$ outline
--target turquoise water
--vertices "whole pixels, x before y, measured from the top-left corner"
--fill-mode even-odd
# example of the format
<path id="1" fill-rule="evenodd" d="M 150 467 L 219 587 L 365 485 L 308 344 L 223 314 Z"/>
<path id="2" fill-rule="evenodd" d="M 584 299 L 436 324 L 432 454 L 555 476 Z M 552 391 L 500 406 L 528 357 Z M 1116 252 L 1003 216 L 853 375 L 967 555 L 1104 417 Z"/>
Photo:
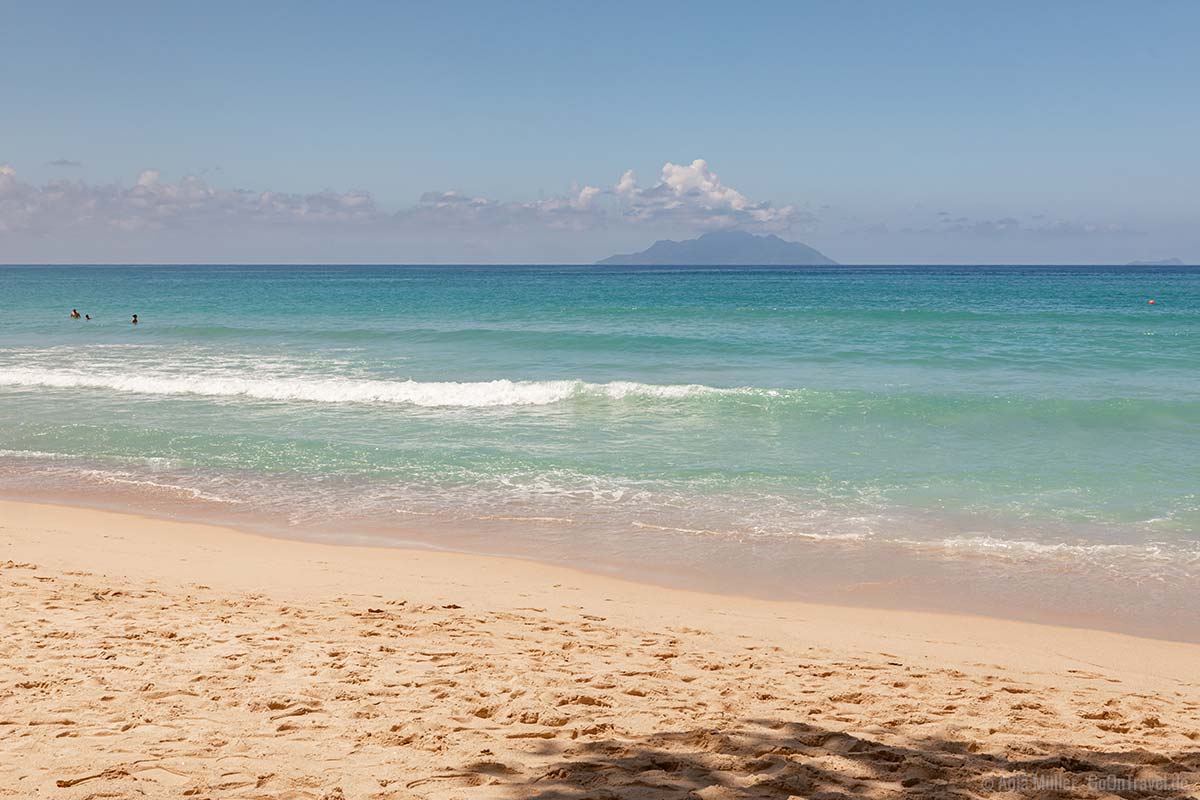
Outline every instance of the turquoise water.
<path id="1" fill-rule="evenodd" d="M 538 557 L 673 582 L 716 581 L 734 591 L 940 606 L 969 589 L 967 607 L 1053 618 L 1133 615 L 1178 624 L 1196 613 L 1200 555 L 1200 270 L 1185 268 L 911 268 L 679 269 L 560 267 L 221 267 L 0 267 L 0 491 L 12 497 L 67 496 L 90 502 L 251 524 L 282 534 L 352 542 L 405 542 Z M 69 321 L 72 306 L 95 319 Z"/>

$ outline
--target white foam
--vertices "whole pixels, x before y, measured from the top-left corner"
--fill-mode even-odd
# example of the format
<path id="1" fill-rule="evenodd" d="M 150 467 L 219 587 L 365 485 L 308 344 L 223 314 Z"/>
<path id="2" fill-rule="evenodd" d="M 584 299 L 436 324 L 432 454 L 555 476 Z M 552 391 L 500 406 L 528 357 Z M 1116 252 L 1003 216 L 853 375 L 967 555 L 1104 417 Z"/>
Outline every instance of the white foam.
<path id="1" fill-rule="evenodd" d="M 599 384 L 578 380 L 447 382 L 396 381 L 353 378 L 323 378 L 292 376 L 256 376 L 221 374 L 120 373 L 113 371 L 56 370 L 32 367 L 11 367 L 0 370 L 0 386 L 66 389 L 100 389 L 144 395 L 191 395 L 215 397 L 241 397 L 273 401 L 403 404 L 424 407 L 486 407 L 551 405 L 575 398 L 593 397 L 616 400 L 643 398 L 674 399 L 714 395 L 741 394 L 768 397 L 779 395 L 777 391 L 748 388 L 719 388 L 695 384 L 657 385 L 622 381 Z"/>
<path id="2" fill-rule="evenodd" d="M 21 458 L 45 461 L 55 461 L 60 460 L 75 461 L 97 457 L 95 453 L 73 453 L 51 452 L 36 450 L 25 450 L 0 448 L 0 458 Z M 175 463 L 172 459 L 163 457 L 121 455 L 116 457 L 122 461 L 159 467 L 172 467 Z"/>
<path id="3" fill-rule="evenodd" d="M 194 499 L 217 503 L 234 504 L 241 504 L 242 500 L 215 495 L 194 487 L 131 477 L 129 473 L 100 470 L 80 470 L 79 474 L 100 482 L 140 487 L 156 491 L 162 491 L 187 495 Z"/>
<path id="4" fill-rule="evenodd" d="M 83 457 L 82 455 L 65 453 L 50 452 L 34 450 L 27 450 L 5 449 L 0 448 L 0 458 L 16 457 L 19 458 L 29 458 L 47 460 L 61 460 L 78 459 Z"/>
<path id="5" fill-rule="evenodd" d="M 1073 557 L 1102 555 L 1129 556 L 1139 556 L 1144 558 L 1165 559 L 1171 557 L 1159 549 L 1148 545 L 1068 542 L 1040 542 L 1017 539 L 1006 539 L 988 535 L 950 537 L 932 543 L 946 550 L 973 553 L 1004 555 L 1017 557 L 1044 556 L 1048 555 Z M 899 543 L 926 546 L 931 543 L 900 539 L 895 541 Z"/>
<path id="6" fill-rule="evenodd" d="M 643 522 L 638 520 L 633 520 L 631 524 L 635 528 L 675 533 L 695 534 L 713 536 L 719 536 L 730 535 L 730 532 L 714 530 L 682 527 L 666 526 Z"/>

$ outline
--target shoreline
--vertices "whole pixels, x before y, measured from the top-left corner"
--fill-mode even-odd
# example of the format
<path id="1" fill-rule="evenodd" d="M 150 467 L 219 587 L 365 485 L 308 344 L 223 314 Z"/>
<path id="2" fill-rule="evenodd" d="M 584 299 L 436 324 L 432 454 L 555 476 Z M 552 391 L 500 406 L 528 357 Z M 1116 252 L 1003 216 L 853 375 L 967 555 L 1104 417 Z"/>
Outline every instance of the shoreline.
<path id="1" fill-rule="evenodd" d="M 1030 565 L 1005 561 L 1000 555 L 964 554 L 939 560 L 918 552 L 892 555 L 913 560 L 897 562 L 877 553 L 861 557 L 875 571 L 852 581 L 854 554 L 833 555 L 840 571 L 826 574 L 810 588 L 782 590 L 778 582 L 757 586 L 728 569 L 701 569 L 695 564 L 636 563 L 627 558 L 586 558 L 576 551 L 531 552 L 528 541 L 506 551 L 484 547 L 485 537 L 457 532 L 457 525 L 436 524 L 437 535 L 422 532 L 420 520 L 388 529 L 369 528 L 341 533 L 284 526 L 267 516 L 238 518 L 228 513 L 221 515 L 184 500 L 150 502 L 137 495 L 110 491 L 106 502 L 97 494 L 52 495 L 6 492 L 0 495 L 0 504 L 29 504 L 115 514 L 168 523 L 177 523 L 233 530 L 243 534 L 286 543 L 309 543 L 334 547 L 438 553 L 516 562 L 616 579 L 639 585 L 722 597 L 851 609 L 873 612 L 942 614 L 1053 627 L 1116 633 L 1144 639 L 1200 644 L 1200 616 L 1190 622 L 1184 613 L 1165 619 L 1146 609 L 1116 617 L 1111 608 L 1091 609 L 1077 596 L 1069 609 L 1047 602 L 1021 601 L 1021 593 L 997 591 L 1004 581 L 996 576 L 1010 570 L 1012 577 L 1035 575 L 1045 589 L 1058 589 L 1057 583 L 1083 588 L 1102 576 L 1054 572 L 1046 564 Z M 837 542 L 821 542 L 827 565 Z M 890 572 L 897 563 L 908 563 L 910 574 Z M 798 586 L 812 582 L 813 575 L 798 576 Z M 981 583 L 973 582 L 981 571 L 987 572 Z M 1130 593 L 1132 587 L 1122 586 L 1119 592 Z"/>
<path id="2" fill-rule="evenodd" d="M 1144 781 L 1184 798 L 1200 784 L 1200 691 L 1196 674 L 1200 645 L 971 616 L 828 606 L 669 589 L 534 562 L 433 551 L 344 546 L 272 538 L 219 527 L 68 507 L 0 501 L 0 615 L 7 633 L 0 648 L 0 796 L 83 798 L 102 792 L 162 796 L 320 798 L 687 796 L 724 800 L 828 791 L 896 798 L 918 786 L 927 796 L 1057 783 L 1068 796 L 1088 796 L 1104 780 Z"/>
<path id="3" fill-rule="evenodd" d="M 139 568 L 125 577 L 152 578 L 150 566 L 161 569 L 166 552 L 162 541 L 149 538 L 169 532 L 172 544 L 209 551 L 217 544 L 223 551 L 270 556 L 278 546 L 294 557 L 309 559 L 320 555 L 371 573 L 384 564 L 408 578 L 419 577 L 433 582 L 406 584 L 406 592 L 425 593 L 424 602 L 436 602 L 447 597 L 447 584 L 459 585 L 453 576 L 463 572 L 487 580 L 487 589 L 495 592 L 519 579 L 553 587 L 570 583 L 585 585 L 594 594 L 623 595 L 626 612 L 647 605 L 694 610 L 699 604 L 722 616 L 737 612 L 750 618 L 828 621 L 870 633 L 919 638 L 940 630 L 969 630 L 978 642 L 996 643 L 1011 636 L 1030 642 L 1066 641 L 1077 647 L 1086 642 L 1102 642 L 1101 647 L 1121 648 L 1153 644 L 1200 652 L 1200 643 L 1077 626 L 1047 624 L 1018 619 L 920 609 L 886 608 L 767 599 L 752 596 L 669 586 L 518 557 L 464 552 L 427 546 L 394 546 L 325 542 L 277 536 L 212 523 L 171 520 L 147 514 L 103 510 L 80 506 L 0 500 L 0 530 L 7 541 L 11 529 L 23 526 L 71 537 L 72 553 L 62 557 L 59 567 L 78 566 L 79 542 L 52 521 L 66 515 L 73 521 L 120 532 L 102 534 L 110 542 L 121 539 L 142 547 L 155 546 L 160 552 L 149 554 L 150 563 L 137 560 L 138 550 L 123 551 L 122 568 L 113 567 L 113 554 L 82 548 L 114 572 Z M 229 563 L 209 564 L 216 572 L 199 574 L 186 567 L 180 572 L 157 573 L 159 577 L 203 579 L 228 590 L 292 590 L 305 599 L 345 593 L 343 584 L 301 586 L 289 577 L 266 582 L 257 568 L 229 570 Z M 370 576 L 357 594 L 387 589 L 382 575 Z M 33 554 L 17 546 L 16 554 L 37 555 L 52 563 L 59 557 L 44 551 L 44 541 Z"/>

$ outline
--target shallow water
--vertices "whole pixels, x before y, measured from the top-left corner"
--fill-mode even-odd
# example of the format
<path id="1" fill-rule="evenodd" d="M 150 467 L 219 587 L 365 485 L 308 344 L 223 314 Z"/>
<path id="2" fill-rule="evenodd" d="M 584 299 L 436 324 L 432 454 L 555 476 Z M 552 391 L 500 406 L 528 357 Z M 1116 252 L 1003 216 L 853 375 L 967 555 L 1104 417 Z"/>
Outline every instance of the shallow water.
<path id="1" fill-rule="evenodd" d="M 1200 270 L 1185 268 L 920 268 L 675 269 L 551 267 L 0 267 L 0 491 L 10 496 L 57 497 L 246 524 L 279 534 L 343 541 L 409 542 L 557 560 L 646 578 L 761 594 L 952 608 L 1191 636 L 1200 628 Z M 72 306 L 96 319 L 69 321 Z"/>

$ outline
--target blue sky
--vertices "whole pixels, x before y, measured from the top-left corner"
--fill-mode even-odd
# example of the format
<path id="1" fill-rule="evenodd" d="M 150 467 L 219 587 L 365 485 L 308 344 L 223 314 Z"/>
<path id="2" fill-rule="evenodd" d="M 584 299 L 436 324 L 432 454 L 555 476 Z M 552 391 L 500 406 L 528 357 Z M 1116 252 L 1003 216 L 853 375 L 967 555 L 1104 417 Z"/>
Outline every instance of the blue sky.
<path id="1" fill-rule="evenodd" d="M 1112 262 L 1172 256 L 1200 262 L 1200 56 L 1198 3 L 513 3 L 67 3 L 10 4 L 0 34 L 0 259 L 7 261 L 108 260 L 217 261 L 585 261 L 725 226 L 807 241 L 843 263 Z M 636 175 L 636 191 L 616 191 L 629 169 Z"/>

